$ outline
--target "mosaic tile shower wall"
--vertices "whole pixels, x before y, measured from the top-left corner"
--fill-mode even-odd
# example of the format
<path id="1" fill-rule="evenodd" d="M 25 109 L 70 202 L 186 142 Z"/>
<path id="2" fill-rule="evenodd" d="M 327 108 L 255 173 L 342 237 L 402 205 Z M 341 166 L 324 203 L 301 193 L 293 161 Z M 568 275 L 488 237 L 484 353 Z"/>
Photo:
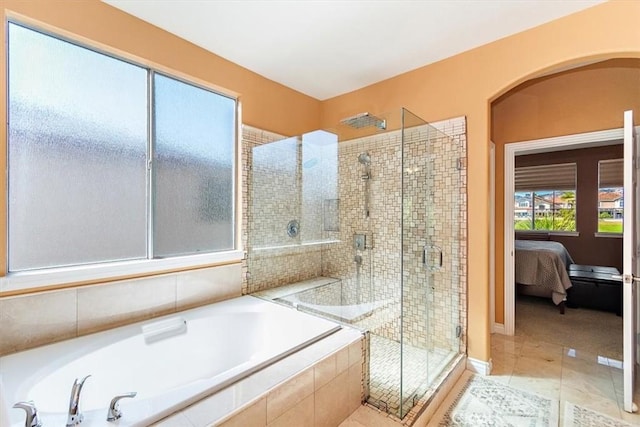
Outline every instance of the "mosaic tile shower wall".
<path id="1" fill-rule="evenodd" d="M 441 128 L 453 133 L 453 137 L 438 133 L 426 126 L 405 130 L 405 212 L 402 214 L 401 137 L 399 132 L 344 142 L 339 145 L 339 187 L 341 232 L 333 237 L 341 242 L 324 249 L 322 271 L 324 276 L 341 278 L 343 282 L 355 282 L 357 265 L 353 260 L 356 255 L 360 254 L 366 267 L 361 279 L 365 286 L 342 286 L 347 301 L 356 299 L 352 294 L 360 290 L 363 298 L 386 303 L 384 310 L 377 310 L 373 317 L 362 321 L 373 333 L 395 341 L 400 340 L 400 299 L 404 298 L 404 337 L 406 343 L 422 348 L 445 348 L 457 351 L 456 326 L 465 330 L 465 319 L 460 317 L 466 283 L 466 173 L 464 169 L 466 152 L 465 122 L 463 118 L 435 124 Z M 358 153 L 367 152 L 371 158 L 371 173 L 370 218 L 364 216 L 364 183 L 361 177 L 362 171 L 357 162 Z M 442 249 L 444 265 L 431 271 L 422 265 L 422 250 L 427 243 L 433 248 Z M 372 249 L 357 252 L 353 247 L 353 234 L 361 232 L 370 236 Z M 404 294 L 400 294 L 401 265 L 400 260 L 400 246 L 402 241 L 404 252 L 405 273 Z M 404 219 L 405 232 L 403 236 L 401 219 Z M 465 349 L 464 342 L 460 342 L 460 348 Z"/>
<path id="2" fill-rule="evenodd" d="M 321 275 L 321 247 L 296 247 L 290 245 L 300 241 L 299 237 L 289 237 L 286 232 L 287 223 L 292 219 L 299 217 L 299 207 L 297 187 L 299 178 L 297 139 L 286 139 L 281 135 L 257 129 L 244 125 L 242 131 L 242 147 L 243 235 L 243 246 L 246 251 L 251 251 L 251 270 L 247 257 L 243 261 L 242 289 L 244 295 Z M 270 189 L 268 191 L 254 191 L 256 184 Z M 253 174 L 256 167 L 259 174 Z M 253 162 L 256 152 L 258 158 Z"/>
<path id="3" fill-rule="evenodd" d="M 466 288 L 466 191 L 464 121 L 456 125 L 450 122 L 444 124 L 453 135 L 421 129 L 417 129 L 406 132 L 404 193 L 405 197 L 403 243 L 404 270 L 403 307 L 404 311 L 403 336 L 408 343 L 419 348 L 456 350 L 465 348 L 464 342 L 458 344 L 457 333 L 465 329 L 465 320 L 461 317 L 462 297 Z"/>
<path id="4" fill-rule="evenodd" d="M 260 146 L 284 137 L 245 126 L 243 130 L 244 215 L 243 228 L 253 237 L 250 243 L 244 238 L 245 248 L 251 249 L 251 269 L 243 279 L 243 292 L 251 293 L 319 276 L 341 279 L 339 303 L 345 305 L 376 301 L 377 310 L 361 323 L 375 334 L 396 341 L 400 339 L 400 300 L 405 299 L 404 339 L 407 343 L 425 349 L 459 347 L 463 352 L 466 347 L 464 339 L 455 340 L 456 327 L 466 330 L 466 130 L 464 117 L 431 124 L 449 136 L 437 133 L 427 126 L 405 130 L 405 213 L 402 213 L 401 132 L 394 132 L 338 143 L 337 195 L 308 196 L 308 202 L 301 200 L 302 194 L 313 193 L 313 185 L 326 184 L 326 179 L 308 179 L 302 192 L 287 195 L 288 190 L 301 187 L 303 165 L 309 161 L 303 150 L 293 150 L 293 138 L 277 142 L 272 153 L 261 153 Z M 303 217 L 301 231 L 308 231 L 310 238 L 298 237 L 292 240 L 283 231 L 289 217 Z M 371 159 L 369 217 L 365 211 L 365 168 L 357 159 L 360 153 L 368 153 Z M 422 265 L 422 249 L 428 243 L 428 261 L 432 263 L 442 249 L 443 267 L 428 269 Z M 269 194 L 256 195 L 251 186 L 262 179 L 269 180 Z M 401 244 L 404 250 L 405 274 L 404 293 L 400 294 Z M 366 235 L 366 249 L 354 249 L 354 234 Z M 337 209 L 339 220 L 326 221 L 331 209 Z M 300 205 L 311 215 L 305 219 L 304 212 L 296 212 Z M 298 200 L 297 206 L 285 205 L 285 200 Z M 323 299 L 336 303 L 336 296 L 325 295 Z M 260 218 L 255 218 L 255 206 L 260 206 Z M 318 241 L 331 242 L 318 245 L 310 244 Z M 402 237 L 402 218 L 406 231 Z M 304 225 L 316 224 L 312 230 Z M 285 164 L 276 167 L 269 162 Z M 256 181 L 255 171 L 261 174 Z"/>
<path id="5" fill-rule="evenodd" d="M 339 169 L 338 186 L 340 205 L 340 231 L 333 236 L 339 243 L 325 247 L 322 259 L 322 269 L 325 276 L 341 278 L 344 284 L 343 291 L 346 301 L 358 300 L 358 291 L 362 301 L 385 303 L 372 317 L 364 321 L 373 334 L 399 341 L 400 292 L 401 206 L 401 132 L 392 132 L 384 134 L 342 142 L 339 146 Z M 369 217 L 365 212 L 365 187 L 364 168 L 358 161 L 359 153 L 368 153 L 371 160 L 369 183 Z M 354 234 L 364 234 L 367 238 L 366 250 L 358 250 L 353 247 Z M 358 263 L 354 261 L 357 255 L 363 258 L 358 279 Z"/>
<path id="6" fill-rule="evenodd" d="M 251 254 L 250 262 L 244 261 L 243 292 L 250 293 L 319 276 L 321 275 L 321 252 L 325 229 L 337 229 L 337 163 L 337 137 L 322 131 L 311 132 L 299 137 L 286 138 L 279 135 L 243 126 L 242 158 L 243 180 L 243 245 Z"/>
<path id="7" fill-rule="evenodd" d="M 443 248 L 451 254 L 450 262 L 438 273 L 445 276 L 435 280 L 436 286 L 433 293 L 434 309 L 432 313 L 434 325 L 443 332 L 439 336 L 443 336 L 447 334 L 456 334 L 448 320 L 451 313 L 456 313 L 460 328 L 459 352 L 464 353 L 467 347 L 465 331 L 467 330 L 467 238 L 468 234 L 467 223 L 467 155 L 466 119 L 462 117 L 437 123 L 433 125 L 452 138 L 442 150 L 446 154 L 442 160 L 443 172 L 440 181 L 435 183 L 435 189 L 443 185 L 452 192 L 436 192 L 436 198 L 445 200 L 441 203 L 435 202 L 434 206 L 446 206 L 451 201 L 457 197 L 457 206 L 452 206 L 448 217 L 449 221 L 440 229 L 436 228 L 440 234 Z M 450 306 L 442 305 L 446 293 L 451 295 Z"/>

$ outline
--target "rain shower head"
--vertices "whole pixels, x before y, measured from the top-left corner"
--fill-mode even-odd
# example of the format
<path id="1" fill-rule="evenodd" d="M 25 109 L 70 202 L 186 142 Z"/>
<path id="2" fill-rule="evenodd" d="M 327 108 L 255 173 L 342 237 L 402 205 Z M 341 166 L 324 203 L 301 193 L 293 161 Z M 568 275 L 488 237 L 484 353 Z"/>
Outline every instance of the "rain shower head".
<path id="1" fill-rule="evenodd" d="M 366 166 L 370 165 L 371 161 L 370 155 L 366 152 L 363 152 L 358 155 L 358 162 Z"/>
<path id="2" fill-rule="evenodd" d="M 340 122 L 345 125 L 358 129 L 373 126 L 381 130 L 386 130 L 386 120 L 377 117 L 367 112 L 365 112 L 341 120 Z"/>

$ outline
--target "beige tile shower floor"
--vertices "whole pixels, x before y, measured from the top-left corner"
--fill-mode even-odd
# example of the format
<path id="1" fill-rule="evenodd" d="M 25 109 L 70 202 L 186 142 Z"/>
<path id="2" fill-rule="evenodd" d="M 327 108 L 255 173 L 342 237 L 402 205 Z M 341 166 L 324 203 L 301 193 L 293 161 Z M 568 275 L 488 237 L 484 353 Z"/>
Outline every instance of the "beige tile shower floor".
<path id="1" fill-rule="evenodd" d="M 402 384 L 404 405 L 405 413 L 413 406 L 413 396 L 422 397 L 430 385 L 442 372 L 455 356 L 455 352 L 438 349 L 428 350 L 406 345 L 402 346 L 399 342 L 371 334 L 370 353 L 370 400 L 372 404 L 393 414 L 398 415 L 400 404 L 400 394 L 401 352 L 404 351 L 403 369 L 405 373 Z M 415 374 L 421 372 L 427 375 Z"/>
<path id="2" fill-rule="evenodd" d="M 622 340 L 611 335 L 622 334 L 621 321 L 615 314 L 579 309 L 568 309 L 567 315 L 561 317 L 555 308 L 544 301 L 527 299 L 517 301 L 516 335 L 512 337 L 496 334 L 491 337 L 491 353 L 493 368 L 490 378 L 512 387 L 545 395 L 560 402 L 560 426 L 564 425 L 564 402 L 570 402 L 604 414 L 640 426 L 640 414 L 629 414 L 622 409 L 622 372 L 619 359 L 612 357 L 621 352 Z M 392 425 L 390 419 L 370 408 L 362 407 L 344 422 L 340 427 L 388 427 Z M 572 323 L 578 317 L 591 328 L 597 328 L 596 334 L 588 335 L 584 330 L 574 331 L 566 325 Z M 439 419 L 435 417 L 429 425 L 437 425 Z M 640 402 L 639 391 L 634 401 Z M 451 399 L 445 398 L 445 405 Z"/>

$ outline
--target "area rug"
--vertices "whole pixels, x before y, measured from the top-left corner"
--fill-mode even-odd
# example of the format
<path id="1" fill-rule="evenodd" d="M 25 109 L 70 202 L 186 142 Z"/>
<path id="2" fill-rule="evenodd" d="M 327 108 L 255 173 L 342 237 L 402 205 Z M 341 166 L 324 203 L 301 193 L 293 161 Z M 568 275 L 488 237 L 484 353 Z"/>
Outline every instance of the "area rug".
<path id="1" fill-rule="evenodd" d="M 565 402 L 564 413 L 564 427 L 632 427 L 632 424 L 631 424 L 619 419 L 615 419 L 600 413 L 574 404 L 569 402 Z"/>
<path id="2" fill-rule="evenodd" d="M 510 387 L 478 375 L 472 375 L 464 386 L 439 423 L 439 427 L 483 427 L 488 426 L 521 427 L 558 427 L 558 417 L 559 405 L 558 401 Z"/>

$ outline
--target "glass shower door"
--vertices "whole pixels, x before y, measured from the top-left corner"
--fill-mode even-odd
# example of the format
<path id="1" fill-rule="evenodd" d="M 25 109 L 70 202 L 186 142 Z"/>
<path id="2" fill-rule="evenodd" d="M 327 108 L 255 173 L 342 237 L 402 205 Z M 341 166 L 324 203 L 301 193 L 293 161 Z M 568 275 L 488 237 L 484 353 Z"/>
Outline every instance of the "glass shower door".
<path id="1" fill-rule="evenodd" d="M 450 138 L 407 110 L 403 110 L 402 119 L 402 224 L 401 349 L 401 368 L 402 372 L 400 417 L 404 417 L 428 391 L 441 374 L 447 369 L 460 351 L 459 336 L 461 331 L 459 290 L 460 218 L 459 205 L 460 191 L 460 160 L 454 143 Z"/>

